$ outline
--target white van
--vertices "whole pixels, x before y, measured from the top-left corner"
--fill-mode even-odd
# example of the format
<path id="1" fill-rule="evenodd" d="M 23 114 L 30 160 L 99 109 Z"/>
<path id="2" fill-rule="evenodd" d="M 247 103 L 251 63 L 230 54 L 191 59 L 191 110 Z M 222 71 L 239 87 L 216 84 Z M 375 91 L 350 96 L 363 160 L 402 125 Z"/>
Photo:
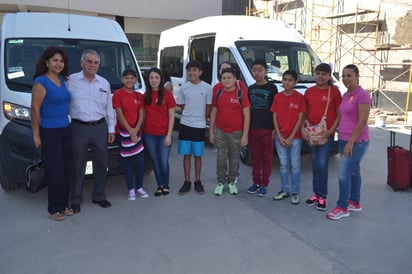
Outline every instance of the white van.
<path id="1" fill-rule="evenodd" d="M 82 52 L 86 49 L 94 49 L 101 55 L 101 61 L 98 73 L 110 82 L 112 91 L 121 87 L 121 74 L 125 68 L 130 68 L 139 72 L 140 79 L 142 79 L 137 62 L 127 38 L 118 23 L 112 20 L 96 17 L 64 14 L 42 13 L 20 13 L 6 14 L 3 18 L 1 29 L 0 70 L 0 98 L 3 110 L 0 116 L 0 181 L 3 189 L 10 190 L 26 182 L 25 169 L 31 162 L 36 152 L 33 142 L 30 120 L 31 91 L 36 61 L 46 47 L 53 45 L 62 46 L 68 53 L 70 62 L 69 67 L 71 73 L 81 71 L 80 60 Z M 116 174 L 121 172 L 121 164 L 117 145 L 111 145 L 109 149 L 109 156 L 108 170 L 109 174 Z M 140 81 L 141 85 L 137 88 L 143 92 L 145 89 L 144 82 Z"/>
<path id="2" fill-rule="evenodd" d="M 197 20 L 163 31 L 160 38 L 158 57 L 158 66 L 171 76 L 174 92 L 178 91 L 180 87 L 186 80 L 186 74 L 185 65 L 194 59 L 203 63 L 203 72 L 201 79 L 212 85 L 216 84 L 219 80 L 219 64 L 228 61 L 236 68 L 239 73 L 238 77 L 244 81 L 248 87 L 255 82 L 251 73 L 251 66 L 256 59 L 265 59 L 268 66 L 268 80 L 277 86 L 279 91 L 283 89 L 281 85 L 283 71 L 293 68 L 298 74 L 299 82 L 295 89 L 302 93 L 315 84 L 314 75 L 315 67 L 322 62 L 298 32 L 282 22 L 263 18 L 244 16 L 213 16 Z M 244 162 L 250 162 L 249 153 L 243 151 L 241 157 Z M 175 116 L 179 118 L 179 112 Z"/>

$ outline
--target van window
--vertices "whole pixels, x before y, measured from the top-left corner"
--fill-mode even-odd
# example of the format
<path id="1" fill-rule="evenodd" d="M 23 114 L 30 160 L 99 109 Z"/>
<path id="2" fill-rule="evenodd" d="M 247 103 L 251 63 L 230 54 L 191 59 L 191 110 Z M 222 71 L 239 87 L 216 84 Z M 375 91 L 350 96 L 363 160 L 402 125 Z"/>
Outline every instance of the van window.
<path id="1" fill-rule="evenodd" d="M 256 59 L 262 59 L 266 61 L 268 68 L 268 72 L 267 76 L 269 81 L 279 83 L 282 81 L 283 72 L 289 69 L 295 70 L 298 74 L 299 82 L 304 83 L 312 83 L 315 81 L 314 76 L 314 68 L 322 62 L 320 60 L 308 45 L 301 43 L 282 42 L 274 41 L 237 41 L 235 43 L 250 71 L 253 63 Z"/>
<path id="2" fill-rule="evenodd" d="M 182 46 L 176 46 L 172 47 L 165 47 L 160 53 L 160 68 L 165 72 L 171 77 L 179 77 L 179 78 L 183 77 L 183 59 L 184 47 Z"/>
<path id="3" fill-rule="evenodd" d="M 122 72 L 127 68 L 133 69 L 138 71 L 137 65 L 134 60 L 130 47 L 126 44 L 114 42 L 74 39 L 40 39 L 36 38 L 24 39 L 15 39 L 17 38 L 5 40 L 5 54 L 6 84 L 10 90 L 22 92 L 31 92 L 32 84 L 33 80 L 32 77 L 35 71 L 35 63 L 47 46 L 56 45 L 63 47 L 67 52 L 69 56 L 69 72 L 72 73 L 81 71 L 80 60 L 82 52 L 87 49 L 92 49 L 97 51 L 100 55 L 101 59 L 98 74 L 107 79 L 111 85 L 112 91 L 116 90 L 122 86 L 121 77 Z"/>
<path id="4" fill-rule="evenodd" d="M 190 55 L 189 60 L 191 61 L 196 60 L 201 62 L 203 66 L 203 72 L 200 79 L 210 84 L 212 83 L 212 72 L 213 68 L 214 50 L 215 36 L 210 36 L 208 37 L 192 38 L 190 49 Z"/>
<path id="5" fill-rule="evenodd" d="M 229 48 L 223 47 L 219 47 L 218 50 L 218 59 L 216 71 L 217 76 L 216 74 L 217 79 L 219 79 L 219 65 L 225 62 L 229 62 L 236 71 L 236 75 L 238 79 L 242 79 L 244 80 L 242 75 L 238 64 Z"/>

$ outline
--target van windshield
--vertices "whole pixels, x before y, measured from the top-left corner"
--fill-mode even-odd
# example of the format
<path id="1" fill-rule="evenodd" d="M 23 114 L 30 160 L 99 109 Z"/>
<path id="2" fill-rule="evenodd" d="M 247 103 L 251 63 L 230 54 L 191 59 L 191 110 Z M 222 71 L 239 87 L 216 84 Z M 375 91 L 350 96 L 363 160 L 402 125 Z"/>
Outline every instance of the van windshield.
<path id="1" fill-rule="evenodd" d="M 282 42 L 276 41 L 237 41 L 235 43 L 250 71 L 254 60 L 261 59 L 266 61 L 268 69 L 267 77 L 270 82 L 281 83 L 283 72 L 289 69 L 295 70 L 298 74 L 299 83 L 314 83 L 315 67 L 322 62 L 316 55 L 310 47 L 303 43 Z"/>
<path id="2" fill-rule="evenodd" d="M 5 55 L 6 83 L 9 89 L 13 91 L 24 92 L 31 92 L 32 85 L 33 81 L 32 77 L 35 71 L 36 62 L 46 47 L 53 45 L 61 46 L 66 50 L 69 56 L 69 72 L 73 73 L 81 71 L 80 60 L 82 52 L 87 49 L 93 49 L 99 53 L 101 59 L 98 74 L 108 80 L 111 85 L 112 91 L 122 86 L 121 77 L 122 72 L 127 68 L 138 70 L 131 51 L 128 45 L 123 43 L 91 40 L 73 39 L 63 39 L 13 38 L 5 41 Z"/>

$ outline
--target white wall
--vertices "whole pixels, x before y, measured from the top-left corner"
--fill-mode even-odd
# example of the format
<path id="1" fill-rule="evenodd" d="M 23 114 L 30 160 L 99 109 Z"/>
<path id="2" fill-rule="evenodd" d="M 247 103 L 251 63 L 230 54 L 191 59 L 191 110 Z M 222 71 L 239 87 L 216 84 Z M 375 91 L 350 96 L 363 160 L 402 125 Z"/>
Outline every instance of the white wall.
<path id="1" fill-rule="evenodd" d="M 212 15 L 222 15 L 222 0 L 206 0 L 202 1 L 196 0 L 111 0 L 99 0 L 95 1 L 79 0 L 1 0 L 0 5 L 5 4 L 17 7 L 22 11 L 26 11 L 29 9 L 33 11 L 46 7 L 50 9 L 61 9 L 66 10 L 69 2 L 70 8 L 74 11 L 87 11 L 92 13 L 105 14 L 110 14 L 136 18 L 154 18 L 180 20 L 191 20 Z"/>

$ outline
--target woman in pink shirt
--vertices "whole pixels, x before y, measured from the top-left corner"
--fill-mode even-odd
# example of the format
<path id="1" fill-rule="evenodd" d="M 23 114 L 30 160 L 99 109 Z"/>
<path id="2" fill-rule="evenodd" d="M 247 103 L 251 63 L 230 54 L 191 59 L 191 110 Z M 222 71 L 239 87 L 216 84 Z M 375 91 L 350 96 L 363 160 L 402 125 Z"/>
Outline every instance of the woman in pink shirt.
<path id="1" fill-rule="evenodd" d="M 339 197 L 336 207 L 326 216 L 330 219 L 336 220 L 345 217 L 349 217 L 349 211 L 361 211 L 360 199 L 361 183 L 360 163 L 367 151 L 369 144 L 369 132 L 367 123 L 370 109 L 371 99 L 369 93 L 359 86 L 359 70 L 355 65 L 350 64 L 343 69 L 342 78 L 344 84 L 347 88 L 347 92 L 343 95 L 341 104 L 339 108 L 341 119 L 339 125 L 339 151 L 341 158 L 339 173 Z"/>

